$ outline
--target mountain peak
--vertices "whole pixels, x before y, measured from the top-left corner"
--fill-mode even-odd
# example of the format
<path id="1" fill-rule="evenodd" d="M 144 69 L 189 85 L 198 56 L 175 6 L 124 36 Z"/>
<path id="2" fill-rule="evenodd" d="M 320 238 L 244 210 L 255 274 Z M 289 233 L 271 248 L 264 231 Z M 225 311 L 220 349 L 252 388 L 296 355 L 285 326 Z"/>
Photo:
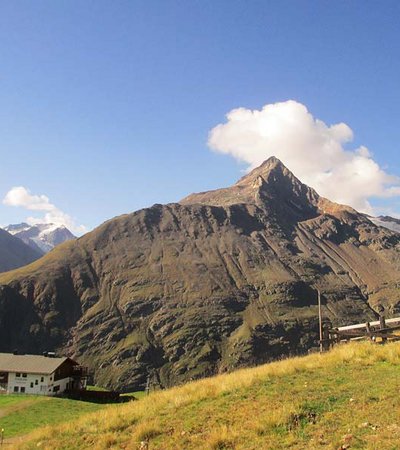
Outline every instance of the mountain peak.
<path id="1" fill-rule="evenodd" d="M 319 196 L 314 190 L 301 183 L 285 165 L 276 157 L 272 156 L 250 172 L 237 181 L 233 186 L 226 188 L 191 195 L 182 200 L 180 203 L 185 204 L 199 203 L 220 206 L 242 203 L 263 205 L 274 199 L 278 199 L 297 197 L 307 197 L 307 202 L 311 202 L 315 207 L 318 202 Z"/>
<path id="2" fill-rule="evenodd" d="M 291 220 L 305 220 L 320 214 L 336 214 L 341 211 L 354 212 L 352 208 L 332 202 L 322 197 L 312 188 L 304 184 L 276 157 L 272 156 L 237 181 L 233 186 L 206 192 L 192 194 L 180 201 L 183 205 L 200 204 L 218 206 L 228 206 L 236 204 L 252 204 L 275 213 L 282 214 Z"/>
<path id="3" fill-rule="evenodd" d="M 243 185 L 249 183 L 254 184 L 258 179 L 258 185 L 260 182 L 260 177 L 267 183 L 275 183 L 281 179 L 285 178 L 289 178 L 291 182 L 301 183 L 293 174 L 279 159 L 273 156 L 266 160 L 259 166 L 255 168 L 250 172 L 241 178 L 235 185 Z"/>
<path id="4" fill-rule="evenodd" d="M 286 167 L 282 162 L 282 161 L 275 156 L 271 156 L 259 165 L 258 168 L 271 169 L 278 167 L 281 167 L 286 168 Z"/>
<path id="5" fill-rule="evenodd" d="M 287 169 L 285 165 L 282 162 L 282 161 L 275 156 L 271 156 L 262 163 L 258 168 L 263 168 L 269 170 L 276 168 L 282 168 Z"/>

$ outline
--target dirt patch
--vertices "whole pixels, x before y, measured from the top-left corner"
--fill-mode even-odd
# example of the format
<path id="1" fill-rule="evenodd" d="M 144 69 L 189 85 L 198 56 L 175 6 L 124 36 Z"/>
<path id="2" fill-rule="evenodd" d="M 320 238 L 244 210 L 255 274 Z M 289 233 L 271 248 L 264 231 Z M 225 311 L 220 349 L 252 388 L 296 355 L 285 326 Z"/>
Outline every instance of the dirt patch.
<path id="1" fill-rule="evenodd" d="M 35 400 L 31 399 L 29 399 L 13 405 L 11 405 L 8 407 L 4 407 L 0 409 L 0 418 L 4 417 L 12 413 L 25 409 L 33 404 Z"/>
<path id="2" fill-rule="evenodd" d="M 3 445 L 8 447 L 9 448 L 8 446 L 21 443 L 25 440 L 26 440 L 29 435 L 22 435 L 20 436 L 15 436 L 10 438 L 4 439 L 3 444 Z"/>

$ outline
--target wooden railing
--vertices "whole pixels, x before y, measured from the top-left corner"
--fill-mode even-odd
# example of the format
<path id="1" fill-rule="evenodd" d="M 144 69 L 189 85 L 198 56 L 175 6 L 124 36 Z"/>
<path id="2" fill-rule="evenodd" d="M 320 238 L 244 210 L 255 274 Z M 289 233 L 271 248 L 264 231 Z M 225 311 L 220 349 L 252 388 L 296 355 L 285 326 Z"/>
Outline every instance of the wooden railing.
<path id="1" fill-rule="evenodd" d="M 323 331 L 323 337 L 322 342 L 324 349 L 328 349 L 332 345 L 345 341 L 359 340 L 368 339 L 374 342 L 383 343 L 387 341 L 395 341 L 400 340 L 400 334 L 398 334 L 400 327 L 400 317 L 389 319 L 385 319 L 382 315 L 378 321 L 368 322 L 335 328 L 329 328 L 325 327 Z"/>

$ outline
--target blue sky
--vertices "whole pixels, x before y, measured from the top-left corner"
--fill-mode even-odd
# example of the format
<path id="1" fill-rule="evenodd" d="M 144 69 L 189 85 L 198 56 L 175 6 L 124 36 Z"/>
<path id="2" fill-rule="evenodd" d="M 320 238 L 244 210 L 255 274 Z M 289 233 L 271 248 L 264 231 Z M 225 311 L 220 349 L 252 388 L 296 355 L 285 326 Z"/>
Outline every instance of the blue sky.
<path id="1" fill-rule="evenodd" d="M 45 195 L 54 206 L 90 229 L 111 217 L 157 203 L 173 202 L 192 192 L 225 186 L 234 182 L 253 161 L 211 150 L 207 144 L 208 134 L 216 125 L 226 122 L 225 115 L 234 108 L 260 109 L 265 105 L 292 99 L 307 107 L 312 116 L 330 125 L 345 122 L 354 132 L 354 141 L 343 145 L 349 150 L 364 145 L 373 153 L 373 160 L 387 173 L 400 176 L 398 143 L 400 139 L 398 106 L 400 102 L 400 3 L 396 1 L 178 1 L 11 1 L 3 0 L 0 4 L 0 194 L 3 199 L 12 187 L 23 186 L 34 195 Z M 41 217 L 42 211 L 0 204 L 0 224 L 19 222 L 28 216 Z M 372 194 L 371 203 L 396 212 L 400 210 L 398 196 L 376 200 Z"/>

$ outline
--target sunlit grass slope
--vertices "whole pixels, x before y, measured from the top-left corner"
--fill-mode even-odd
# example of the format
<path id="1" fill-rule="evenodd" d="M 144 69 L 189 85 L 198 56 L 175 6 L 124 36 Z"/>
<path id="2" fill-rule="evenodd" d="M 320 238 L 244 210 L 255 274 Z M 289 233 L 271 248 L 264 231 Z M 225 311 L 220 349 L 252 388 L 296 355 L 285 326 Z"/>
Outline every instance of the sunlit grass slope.
<path id="1" fill-rule="evenodd" d="M 325 355 L 315 354 L 300 358 L 295 358 L 190 383 L 181 387 L 155 393 L 139 401 L 111 407 L 97 413 L 88 415 L 76 422 L 38 431 L 22 448 L 61 449 L 138 449 L 143 441 L 148 441 L 148 449 L 336 449 L 340 448 L 363 449 L 398 449 L 400 440 L 400 345 L 394 343 L 383 346 L 364 343 L 339 346 Z"/>
<path id="2" fill-rule="evenodd" d="M 19 394 L 17 395 L 0 395 L 0 428 L 4 429 L 4 438 L 7 439 L 16 436 L 24 435 L 45 425 L 52 424 L 74 420 L 84 414 L 100 410 L 107 405 L 96 404 L 78 401 L 41 396 L 23 395 Z"/>

